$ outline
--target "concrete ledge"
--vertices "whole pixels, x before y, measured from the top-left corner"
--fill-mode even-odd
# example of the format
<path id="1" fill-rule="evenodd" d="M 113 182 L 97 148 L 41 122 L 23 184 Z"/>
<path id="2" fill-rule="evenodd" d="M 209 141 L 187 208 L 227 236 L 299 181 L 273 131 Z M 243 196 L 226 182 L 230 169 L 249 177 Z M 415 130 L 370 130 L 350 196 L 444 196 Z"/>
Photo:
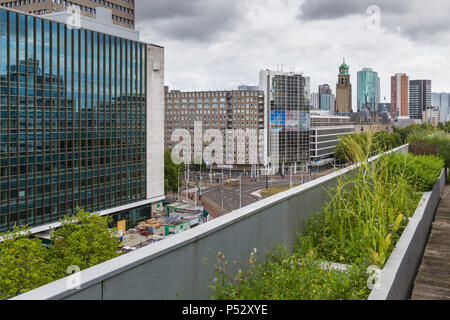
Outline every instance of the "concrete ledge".
<path id="1" fill-rule="evenodd" d="M 216 256 L 220 250 L 230 261 L 236 260 L 238 265 L 243 269 L 247 266 L 250 253 L 257 247 L 259 261 L 263 261 L 268 253 L 279 245 L 284 245 L 292 252 L 297 241 L 297 234 L 304 231 L 306 219 L 321 209 L 323 203 L 329 200 L 327 191 L 335 185 L 337 177 L 350 174 L 360 166 L 355 165 L 258 202 L 173 237 L 82 271 L 78 273 L 81 289 L 70 289 L 70 278 L 64 278 L 12 299 L 14 300 L 39 300 L 62 299 L 87 300 L 160 300 L 179 299 L 202 300 L 209 299 L 214 292 L 210 288 L 215 275 Z M 405 145 L 390 152 L 407 152 L 408 145 Z M 378 156 L 370 160 L 376 160 Z"/>
<path id="2" fill-rule="evenodd" d="M 439 180 L 435 185 L 432 192 L 424 193 L 424 194 L 413 216 L 410 220 L 395 248 L 380 275 L 379 283 L 380 287 L 373 289 L 368 300 L 408 300 L 411 296 L 415 278 L 418 272 L 438 205 L 445 186 L 445 169 L 441 175 Z"/>

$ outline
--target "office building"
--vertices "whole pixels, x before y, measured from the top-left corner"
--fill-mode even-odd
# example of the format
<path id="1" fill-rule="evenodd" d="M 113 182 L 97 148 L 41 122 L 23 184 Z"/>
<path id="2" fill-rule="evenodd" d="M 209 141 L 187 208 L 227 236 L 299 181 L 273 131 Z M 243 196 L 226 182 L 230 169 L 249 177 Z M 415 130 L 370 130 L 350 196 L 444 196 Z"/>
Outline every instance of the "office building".
<path id="1" fill-rule="evenodd" d="M 374 71 L 370 68 L 364 68 L 357 73 L 357 108 L 358 112 L 365 109 L 372 111 L 377 111 L 380 100 L 380 78 L 378 77 L 378 73 Z"/>
<path id="2" fill-rule="evenodd" d="M 409 77 L 405 74 L 400 73 L 391 77 L 391 115 L 392 119 L 398 119 L 403 120 L 410 119 L 409 108 Z"/>
<path id="3" fill-rule="evenodd" d="M 335 97 L 334 96 L 331 88 L 328 84 L 324 84 L 319 86 L 318 96 L 319 102 L 319 109 L 325 111 L 334 112 Z"/>
<path id="4" fill-rule="evenodd" d="M 270 157 L 270 169 L 274 172 L 285 172 L 291 167 L 296 171 L 299 166 L 306 170 L 310 155 L 310 78 L 297 73 L 264 70 L 260 72 L 260 90 L 264 92 L 265 104 L 265 116 L 266 142 L 265 157 L 266 163 L 268 166 Z"/>
<path id="5" fill-rule="evenodd" d="M 261 91 L 250 90 L 224 91 L 213 91 L 187 92 L 175 90 L 170 91 L 167 87 L 165 97 L 165 150 L 173 150 L 177 142 L 172 142 L 172 135 L 175 130 L 180 129 L 184 129 L 188 130 L 193 142 L 195 131 L 195 122 L 201 122 L 203 133 L 207 130 L 214 129 L 221 131 L 223 138 L 223 149 L 225 154 L 227 140 L 226 140 L 228 130 L 240 130 L 255 129 L 257 133 L 264 128 L 264 93 Z M 234 160 L 232 164 L 245 165 L 250 165 L 249 148 L 250 141 L 246 139 L 245 148 L 245 163 L 237 163 L 238 159 L 244 156 L 237 153 L 241 151 L 234 148 Z M 265 140 L 261 139 L 259 147 L 259 151 L 263 152 L 264 148 L 263 144 Z M 227 163 L 225 156 L 222 162 Z M 203 149 L 208 145 L 203 144 Z M 192 154 L 191 159 L 195 160 Z"/>
<path id="6" fill-rule="evenodd" d="M 427 109 L 432 107 L 432 90 L 431 86 L 432 86 L 431 80 L 412 80 L 409 84 L 409 103 L 410 115 L 411 119 L 424 120 L 424 113 L 426 113 Z"/>
<path id="7" fill-rule="evenodd" d="M 446 122 L 450 121 L 450 93 L 432 93 L 432 107 L 435 107 L 439 108 L 442 122 Z"/>
<path id="8" fill-rule="evenodd" d="M 310 96 L 310 100 L 311 110 L 319 110 L 319 93 L 311 93 Z"/>
<path id="9" fill-rule="evenodd" d="M 345 58 L 339 69 L 338 81 L 336 91 L 336 113 L 353 113 L 352 106 L 352 88 L 350 76 L 349 71 L 349 66 L 345 62 Z"/>
<path id="10" fill-rule="evenodd" d="M 29 225 L 34 233 L 48 230 L 63 216 L 73 214 L 77 206 L 89 211 L 115 215 L 115 219 L 126 219 L 132 224 L 151 214 L 149 205 L 164 199 L 163 155 L 164 87 L 164 48 L 101 33 L 84 28 L 76 29 L 55 21 L 0 8 L 0 57 L 1 173 L 0 232 L 10 229 L 15 225 Z"/>
<path id="11" fill-rule="evenodd" d="M 124 27 L 134 29 L 135 25 L 135 0 L 110 0 L 106 1 L 102 0 L 73 0 L 69 1 L 63 0 L 27 0 L 18 1 L 4 0 L 0 0 L 0 6 L 24 12 L 30 14 L 39 15 L 43 15 L 67 10 L 68 9 L 76 8 L 81 15 L 89 17 L 96 17 L 98 7 L 106 8 L 112 11 L 111 19 L 114 24 Z"/>
<path id="12" fill-rule="evenodd" d="M 430 107 L 426 109 L 426 110 L 423 114 L 423 122 L 429 123 L 433 125 L 437 126 L 438 123 L 442 122 L 442 119 L 440 109 L 436 107 Z"/>
<path id="13" fill-rule="evenodd" d="M 355 133 L 355 127 L 349 116 L 333 116 L 323 112 L 311 111 L 311 149 L 310 153 L 311 157 L 311 162 L 314 163 L 320 161 L 324 161 L 328 163 L 321 162 L 324 164 L 334 163 L 334 153 L 341 137 L 345 135 Z"/>

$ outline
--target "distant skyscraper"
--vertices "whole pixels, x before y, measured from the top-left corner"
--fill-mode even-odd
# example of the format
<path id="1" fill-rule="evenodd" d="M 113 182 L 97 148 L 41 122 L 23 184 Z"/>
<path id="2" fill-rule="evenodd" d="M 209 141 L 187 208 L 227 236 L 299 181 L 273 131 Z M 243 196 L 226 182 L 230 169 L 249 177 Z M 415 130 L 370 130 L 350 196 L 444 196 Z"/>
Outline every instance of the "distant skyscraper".
<path id="1" fill-rule="evenodd" d="M 350 81 L 349 66 L 345 62 L 345 58 L 342 64 L 339 69 L 338 82 L 336 90 L 336 113 L 352 113 L 352 86 Z"/>
<path id="2" fill-rule="evenodd" d="M 329 85 L 328 84 L 324 84 L 319 86 L 319 109 L 322 110 L 329 111 L 333 109 L 335 107 L 331 104 L 334 102 L 332 91 Z"/>
<path id="3" fill-rule="evenodd" d="M 433 107 L 437 107 L 440 109 L 441 115 L 441 121 L 444 122 L 450 121 L 450 93 L 432 93 L 432 105 Z"/>
<path id="4" fill-rule="evenodd" d="M 377 73 L 370 68 L 364 68 L 363 70 L 358 72 L 357 79 L 358 80 L 357 87 L 357 107 L 359 112 L 364 107 L 371 111 L 378 111 L 378 104 L 380 101 L 380 80 Z"/>
<path id="5" fill-rule="evenodd" d="M 431 80 L 412 80 L 409 84 L 410 86 L 409 95 L 409 101 L 410 115 L 411 119 L 416 119 L 423 120 L 424 114 L 428 108 L 431 108 L 432 104 L 431 85 L 432 87 Z"/>
<path id="6" fill-rule="evenodd" d="M 316 110 L 320 109 L 319 108 L 319 93 L 314 93 L 310 94 L 310 101 L 311 109 Z"/>
<path id="7" fill-rule="evenodd" d="M 394 119 L 410 119 L 409 110 L 409 77 L 405 74 L 400 73 L 391 77 L 391 117 Z"/>

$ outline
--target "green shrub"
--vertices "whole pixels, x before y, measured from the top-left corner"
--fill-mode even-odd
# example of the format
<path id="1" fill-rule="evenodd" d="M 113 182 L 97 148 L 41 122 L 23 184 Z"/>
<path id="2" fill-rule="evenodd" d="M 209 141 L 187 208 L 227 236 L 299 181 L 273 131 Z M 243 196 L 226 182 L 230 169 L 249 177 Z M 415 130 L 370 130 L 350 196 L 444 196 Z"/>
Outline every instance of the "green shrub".
<path id="1" fill-rule="evenodd" d="M 399 175 L 403 169 L 404 171 L 404 175 L 409 183 L 416 191 L 423 192 L 433 191 L 432 190 L 435 184 L 441 175 L 444 164 L 443 160 L 434 156 L 414 156 L 410 154 L 406 155 L 396 154 L 389 158 L 389 165 L 390 173 L 394 176 Z"/>
<path id="2" fill-rule="evenodd" d="M 444 160 L 445 166 L 450 169 L 450 134 L 442 132 L 430 134 L 421 134 L 411 135 L 408 140 L 413 147 L 410 151 L 414 154 L 417 154 L 417 145 L 427 145 L 427 149 L 437 148 L 437 155 Z"/>
<path id="3" fill-rule="evenodd" d="M 31 238 L 30 229 L 25 227 L 19 228 L 15 227 L 13 231 L 0 235 L 5 241 L 0 244 L 0 300 L 7 299 L 34 289 L 67 276 L 68 267 L 77 266 L 83 270 L 118 256 L 118 249 L 119 243 L 117 231 L 108 227 L 112 217 L 101 217 L 97 214 L 93 214 L 78 208 L 77 215 L 60 220 L 61 227 L 52 233 L 50 248 L 45 248 L 39 238 Z"/>

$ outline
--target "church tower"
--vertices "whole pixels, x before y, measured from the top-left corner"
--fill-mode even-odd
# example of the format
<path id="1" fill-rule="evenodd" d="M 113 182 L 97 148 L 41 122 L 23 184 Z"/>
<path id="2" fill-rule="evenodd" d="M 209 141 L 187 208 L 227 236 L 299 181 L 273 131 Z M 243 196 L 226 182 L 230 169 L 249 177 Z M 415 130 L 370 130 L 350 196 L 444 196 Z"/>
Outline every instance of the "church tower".
<path id="1" fill-rule="evenodd" d="M 338 82 L 336 90 L 336 113 L 352 113 L 352 86 L 350 81 L 349 66 L 345 62 L 345 57 L 343 62 L 339 69 Z"/>

